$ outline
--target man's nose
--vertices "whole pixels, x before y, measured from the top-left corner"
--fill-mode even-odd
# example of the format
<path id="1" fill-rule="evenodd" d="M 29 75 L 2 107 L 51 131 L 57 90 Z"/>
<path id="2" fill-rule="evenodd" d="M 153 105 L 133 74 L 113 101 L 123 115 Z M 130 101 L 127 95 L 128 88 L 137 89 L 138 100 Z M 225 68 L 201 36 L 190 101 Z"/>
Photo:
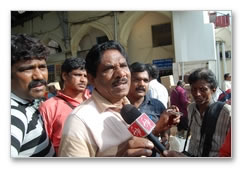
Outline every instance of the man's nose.
<path id="1" fill-rule="evenodd" d="M 33 78 L 34 80 L 39 79 L 43 79 L 43 75 L 41 70 L 39 68 L 35 68 L 33 71 Z"/>
<path id="2" fill-rule="evenodd" d="M 120 77 L 123 77 L 127 75 L 125 74 L 127 74 L 125 70 L 120 67 L 119 66 L 116 70 L 116 75 Z"/>
<path id="3" fill-rule="evenodd" d="M 140 80 L 139 83 L 140 86 L 145 86 L 145 84 L 144 80 Z"/>
<path id="4" fill-rule="evenodd" d="M 195 93 L 196 96 L 202 95 L 201 94 L 200 90 L 196 90 Z"/>

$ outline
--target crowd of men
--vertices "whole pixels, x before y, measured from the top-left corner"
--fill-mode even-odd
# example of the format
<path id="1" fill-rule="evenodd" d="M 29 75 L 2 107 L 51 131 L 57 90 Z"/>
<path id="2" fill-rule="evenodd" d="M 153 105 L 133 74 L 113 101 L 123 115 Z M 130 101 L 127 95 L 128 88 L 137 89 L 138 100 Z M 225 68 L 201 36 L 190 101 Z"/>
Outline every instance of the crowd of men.
<path id="1" fill-rule="evenodd" d="M 164 86 L 157 81 L 158 71 L 154 65 L 136 62 L 130 65 L 127 60 L 128 56 L 120 43 L 112 40 L 101 44 L 97 44 L 92 47 L 84 60 L 80 58 L 67 58 L 62 65 L 60 78 L 62 83 L 62 89 L 54 92 L 53 96 L 44 100 L 48 78 L 47 62 L 48 48 L 37 39 L 28 35 L 20 34 L 11 36 L 11 157 L 18 157 L 135 157 L 145 156 L 150 157 L 206 157 L 231 156 L 231 106 L 223 102 L 214 101 L 213 97 L 218 85 L 215 76 L 212 71 L 206 68 L 199 68 L 191 73 L 188 80 L 194 101 L 188 101 L 182 82 L 178 82 L 177 86 L 173 93 L 173 103 L 168 106 L 168 92 Z M 120 114 L 123 107 L 128 104 L 133 105 L 135 109 L 147 115 L 155 125 L 152 131 L 153 139 L 135 136 L 128 130 L 129 126 Z M 187 130 L 186 144 L 190 146 L 187 151 L 179 152 L 170 150 L 168 144 L 168 131 L 177 124 L 179 130 Z M 152 139 L 158 140 L 162 146 L 164 151 L 158 150 L 157 142 Z M 87 86 L 92 86 L 92 92 Z"/>

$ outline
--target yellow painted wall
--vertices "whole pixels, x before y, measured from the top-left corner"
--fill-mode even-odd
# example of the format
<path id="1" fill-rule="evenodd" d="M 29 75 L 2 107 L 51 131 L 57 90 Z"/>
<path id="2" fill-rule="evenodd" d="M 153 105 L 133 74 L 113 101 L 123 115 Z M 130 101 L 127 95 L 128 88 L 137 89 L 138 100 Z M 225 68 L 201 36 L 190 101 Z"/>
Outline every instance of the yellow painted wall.
<path id="1" fill-rule="evenodd" d="M 174 47 L 173 45 L 163 46 L 153 48 L 152 43 L 152 30 L 151 26 L 166 23 L 171 23 L 171 19 L 166 16 L 162 14 L 155 12 L 146 12 L 144 16 L 139 19 L 134 25 L 132 30 L 129 36 L 128 43 L 128 48 L 129 62 L 132 63 L 136 61 L 142 62 L 145 63 L 152 63 L 152 60 L 157 59 L 174 58 Z"/>

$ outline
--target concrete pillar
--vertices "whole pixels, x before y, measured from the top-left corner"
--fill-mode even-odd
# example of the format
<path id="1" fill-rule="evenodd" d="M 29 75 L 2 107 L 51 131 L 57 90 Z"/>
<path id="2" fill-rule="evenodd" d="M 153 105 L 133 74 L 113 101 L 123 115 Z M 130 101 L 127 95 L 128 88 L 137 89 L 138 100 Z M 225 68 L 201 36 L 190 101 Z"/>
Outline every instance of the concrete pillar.
<path id="1" fill-rule="evenodd" d="M 184 81 L 184 62 L 181 62 L 181 71 L 182 81 Z"/>
<path id="2" fill-rule="evenodd" d="M 220 88 L 221 86 L 221 75 L 222 75 L 221 71 L 220 56 L 220 43 L 218 40 L 216 43 L 217 61 L 216 59 L 217 65 L 217 75 L 216 75 L 218 82 Z"/>
<path id="3" fill-rule="evenodd" d="M 226 59 L 225 52 L 225 42 L 222 42 L 222 54 L 223 62 L 223 66 L 224 74 L 227 73 Z"/>
<path id="4" fill-rule="evenodd" d="M 118 25 L 117 27 L 118 23 L 117 18 L 118 18 L 118 14 L 115 10 L 113 13 L 114 13 L 114 40 L 117 41 L 118 41 L 118 37 L 117 33 L 118 35 L 118 29 L 117 31 Z"/>

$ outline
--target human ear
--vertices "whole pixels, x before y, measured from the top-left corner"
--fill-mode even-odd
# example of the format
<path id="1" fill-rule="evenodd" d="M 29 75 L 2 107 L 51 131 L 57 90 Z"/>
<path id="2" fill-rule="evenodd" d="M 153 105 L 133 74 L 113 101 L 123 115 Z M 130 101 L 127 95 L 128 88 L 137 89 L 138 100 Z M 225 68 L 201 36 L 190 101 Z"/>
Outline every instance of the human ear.
<path id="1" fill-rule="evenodd" d="M 216 88 L 213 88 L 212 91 L 214 94 L 216 92 Z"/>
<path id="2" fill-rule="evenodd" d="M 63 72 L 62 75 L 61 75 L 63 80 L 66 81 L 67 79 L 67 73 L 65 72 Z"/>
<path id="3" fill-rule="evenodd" d="M 92 85 L 93 87 L 95 85 L 94 80 L 95 79 L 91 74 L 87 73 L 87 75 L 88 83 Z"/>

